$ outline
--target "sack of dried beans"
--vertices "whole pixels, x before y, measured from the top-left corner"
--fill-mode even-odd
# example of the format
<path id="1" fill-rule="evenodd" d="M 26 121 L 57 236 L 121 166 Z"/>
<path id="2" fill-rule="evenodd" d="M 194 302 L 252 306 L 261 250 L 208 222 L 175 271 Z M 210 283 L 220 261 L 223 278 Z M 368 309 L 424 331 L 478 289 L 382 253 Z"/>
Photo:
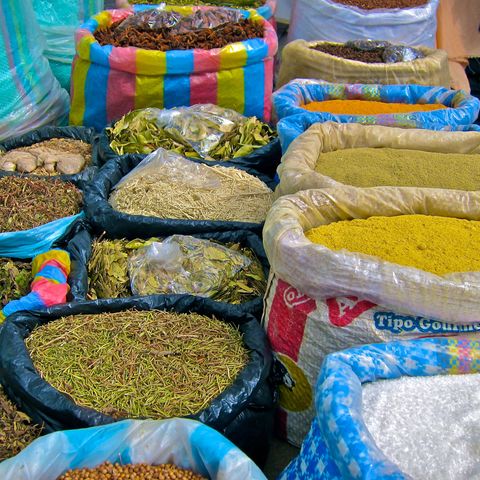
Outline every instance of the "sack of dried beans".
<path id="1" fill-rule="evenodd" d="M 361 48 L 356 48 L 357 42 L 337 43 L 333 42 L 296 40 L 286 45 L 282 52 L 282 60 L 277 88 L 295 79 L 317 79 L 329 82 L 341 83 L 390 84 L 413 84 L 433 86 L 450 87 L 450 77 L 448 65 L 448 56 L 445 51 L 422 47 L 417 50 L 424 56 L 407 61 L 386 62 L 384 53 L 389 51 L 383 46 L 376 48 L 372 44 L 388 44 L 388 42 L 361 42 Z M 409 48 L 392 44 L 390 50 L 396 52 Z"/>
<path id="2" fill-rule="evenodd" d="M 436 16 L 439 0 L 297 0 L 292 10 L 289 32 L 289 41 L 298 39 L 313 40 L 323 40 L 335 42 L 345 42 L 351 40 L 363 40 L 376 39 L 395 42 L 413 46 L 435 47 L 435 37 L 437 26 Z"/>
<path id="3" fill-rule="evenodd" d="M 277 49 L 277 38 L 274 29 L 266 20 L 254 13 L 239 14 L 237 10 L 227 10 L 223 13 L 212 7 L 202 7 L 194 12 L 187 7 L 172 7 L 166 10 L 148 10 L 135 14 L 129 9 L 105 11 L 94 17 L 77 31 L 77 52 L 72 75 L 73 94 L 71 104 L 70 120 L 72 124 L 90 126 L 101 129 L 112 121 L 133 110 L 149 107 L 167 108 L 209 103 L 232 109 L 246 116 L 253 116 L 269 122 L 271 114 L 271 95 L 273 87 L 273 58 Z M 233 18 L 229 12 L 235 13 L 239 19 Z"/>
<path id="4" fill-rule="evenodd" d="M 480 419 L 478 389 L 480 385 L 479 364 L 480 352 L 478 339 L 457 337 L 414 340 L 361 346 L 329 355 L 323 364 L 316 385 L 315 397 L 316 410 L 312 425 L 299 454 L 278 478 L 282 480 L 332 480 L 373 478 L 378 479 L 422 479 L 429 480 L 448 479 L 469 480 L 478 476 L 479 464 L 476 448 L 478 444 L 478 433 L 476 427 Z"/>
<path id="5" fill-rule="evenodd" d="M 192 234 L 240 229 L 260 232 L 267 213 L 273 201 L 273 192 L 268 185 L 273 183 L 268 177 L 252 175 L 240 167 L 217 165 L 207 165 L 202 161 L 183 157 L 173 152 L 160 148 L 144 158 L 138 155 L 126 155 L 110 161 L 102 167 L 91 183 L 86 186 L 85 203 L 87 216 L 98 234 L 106 231 L 112 238 L 122 238 L 127 231 L 130 238 L 167 236 L 174 234 Z"/>
<path id="6" fill-rule="evenodd" d="M 420 129 L 401 130 L 397 128 L 374 125 L 348 124 L 328 122 L 313 125 L 304 133 L 293 141 L 283 158 L 278 171 L 280 182 L 275 191 L 277 196 L 292 194 L 303 190 L 336 187 L 347 185 L 360 187 L 390 186 L 436 188 L 462 190 L 480 190 L 480 132 L 443 132 Z"/>
<path id="7" fill-rule="evenodd" d="M 314 413 L 312 388 L 317 378 L 321 364 L 327 354 L 357 345 L 407 338 L 480 332 L 478 311 L 480 302 L 480 263 L 476 252 L 480 247 L 480 193 L 429 188 L 387 187 L 361 188 L 345 186 L 337 188 L 306 190 L 279 198 L 269 213 L 263 233 L 265 248 L 272 268 L 265 302 L 264 325 L 273 349 L 285 369 L 284 384 L 280 389 L 279 432 L 298 446 L 307 432 Z"/>
<path id="8" fill-rule="evenodd" d="M 11 400 L 20 403 L 24 411 L 36 422 L 44 425 L 47 432 L 59 430 L 108 424 L 121 419 L 164 419 L 189 416 L 219 431 L 261 466 L 268 452 L 276 400 L 275 387 L 271 379 L 272 357 L 266 336 L 255 317 L 209 299 L 190 297 L 168 297 L 159 295 L 150 297 L 80 302 L 50 308 L 43 312 L 19 312 L 6 320 L 0 334 L 0 381 Z"/>
<path id="9" fill-rule="evenodd" d="M 3 172 L 16 172 L 24 176 L 34 175 L 39 176 L 54 176 L 63 180 L 73 181 L 88 180 L 99 165 L 98 150 L 98 138 L 93 129 L 84 127 L 58 127 L 46 126 L 18 137 L 12 137 L 0 143 L 0 177 Z"/>
<path id="10" fill-rule="evenodd" d="M 173 419 L 164 421 L 140 420 L 127 420 L 114 424 L 79 430 L 56 432 L 43 437 L 8 462 L 0 463 L 0 477 L 4 480 L 67 480 L 94 479 L 111 480 L 119 478 L 135 478 L 139 480 L 161 479 L 196 480 L 267 480 L 259 468 L 242 452 L 223 436 L 214 430 L 193 420 L 183 419 Z"/>

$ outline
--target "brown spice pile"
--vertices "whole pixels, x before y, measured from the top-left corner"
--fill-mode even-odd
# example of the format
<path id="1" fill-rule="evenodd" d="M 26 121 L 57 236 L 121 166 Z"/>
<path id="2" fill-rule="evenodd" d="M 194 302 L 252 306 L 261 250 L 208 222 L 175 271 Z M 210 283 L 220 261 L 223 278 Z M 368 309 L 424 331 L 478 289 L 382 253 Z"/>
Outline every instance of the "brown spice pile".
<path id="1" fill-rule="evenodd" d="M 247 19 L 242 19 L 237 23 L 227 23 L 214 28 L 206 28 L 186 33 L 176 34 L 166 27 L 154 31 L 147 29 L 129 26 L 123 29 L 117 30 L 119 23 L 113 24 L 108 28 L 99 30 L 94 33 L 94 37 L 102 46 L 111 45 L 118 47 L 135 47 L 150 50 L 155 50 L 159 51 L 201 49 L 208 50 L 216 48 L 221 48 L 229 44 L 256 38 L 263 38 L 264 34 L 263 24 Z"/>
<path id="2" fill-rule="evenodd" d="M 379 48 L 369 51 L 365 51 L 343 45 L 339 45 L 324 43 L 325 44 L 320 44 L 310 47 L 313 49 L 327 54 L 346 59 L 359 61 L 366 63 L 385 63 L 382 56 L 384 50 L 383 48 Z"/>
<path id="3" fill-rule="evenodd" d="M 333 0 L 337 3 L 340 3 L 345 5 L 357 7 L 366 10 L 379 9 L 412 8 L 422 6 L 428 3 L 427 0 Z"/>
<path id="4" fill-rule="evenodd" d="M 130 464 L 126 465 L 114 464 L 106 462 L 99 466 L 94 468 L 86 468 L 70 470 L 58 478 L 58 480 L 155 480 L 206 480 L 205 478 L 189 470 L 183 469 L 171 464 L 165 464 L 154 466 L 143 464 Z"/>

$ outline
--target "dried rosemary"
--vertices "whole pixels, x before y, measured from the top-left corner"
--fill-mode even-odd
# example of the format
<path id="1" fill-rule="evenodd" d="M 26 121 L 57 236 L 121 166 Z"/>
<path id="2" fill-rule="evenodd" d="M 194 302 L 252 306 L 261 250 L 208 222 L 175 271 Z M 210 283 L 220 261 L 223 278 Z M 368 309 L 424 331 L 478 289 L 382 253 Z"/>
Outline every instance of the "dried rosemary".
<path id="1" fill-rule="evenodd" d="M 34 179 L 11 176 L 0 178 L 0 232 L 19 231 L 34 228 L 52 221 L 79 213 L 81 207 L 82 193 L 71 183 L 58 180 L 42 179 Z"/>
<path id="2" fill-rule="evenodd" d="M 148 175 L 137 175 L 125 180 L 111 195 L 109 201 L 113 208 L 123 213 L 163 218 L 197 220 L 215 220 L 260 223 L 264 221 L 273 201 L 273 192 L 259 179 L 239 169 L 216 166 L 212 167 L 203 165 L 197 167 L 204 179 L 217 181 L 220 186 L 210 187 L 206 184 L 199 184 L 202 179 L 197 177 L 196 185 L 188 177 L 183 178 L 178 168 L 174 172 L 169 165 L 160 165 Z"/>
<path id="3" fill-rule="evenodd" d="M 30 290 L 30 284 L 33 279 L 32 272 L 32 267 L 31 263 L 18 261 L 4 258 L 0 260 L 0 301 L 2 306 L 5 306 L 9 301 L 18 299 L 28 294 Z"/>
<path id="4" fill-rule="evenodd" d="M 157 419 L 194 414 L 205 408 L 232 383 L 248 361 L 248 353 L 243 344 L 242 336 L 236 328 L 221 321 L 196 314 L 183 314 L 161 311 L 130 311 L 122 312 L 71 316 L 53 321 L 34 330 L 26 343 L 34 364 L 41 376 L 55 388 L 73 398 L 76 403 L 116 417 L 144 417 Z"/>
<path id="5" fill-rule="evenodd" d="M 42 429 L 40 426 L 33 424 L 29 417 L 25 414 L 19 411 L 6 396 L 2 388 L 0 386 L 0 462 L 18 454 L 21 450 L 27 446 L 41 434 Z"/>

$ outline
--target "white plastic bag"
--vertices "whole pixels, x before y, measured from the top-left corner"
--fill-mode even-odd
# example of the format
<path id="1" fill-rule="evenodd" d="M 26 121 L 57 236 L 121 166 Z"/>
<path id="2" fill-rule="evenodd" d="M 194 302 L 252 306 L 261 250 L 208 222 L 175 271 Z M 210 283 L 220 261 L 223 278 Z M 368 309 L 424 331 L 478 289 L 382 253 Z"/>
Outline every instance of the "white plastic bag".
<path id="1" fill-rule="evenodd" d="M 310 40 L 322 40 L 342 43 L 351 40 L 385 40 L 412 46 L 418 46 L 435 47 L 436 22 L 436 12 L 439 0 L 430 0 L 423 6 L 405 9 L 386 9 L 364 10 L 338 3 L 333 0 L 295 0 L 290 23 L 288 41 L 299 39 Z"/>
<path id="2" fill-rule="evenodd" d="M 95 467 L 107 461 L 114 463 L 144 463 L 152 465 L 166 463 L 172 463 L 181 468 L 188 469 L 214 480 L 267 480 L 255 464 L 229 441 L 216 431 L 196 421 L 183 419 L 173 419 L 162 421 L 147 420 L 143 421 L 128 420 L 100 427 L 56 432 L 38 439 L 16 456 L 0 464 L 0 479 L 5 480 L 55 480 L 69 469 Z"/>

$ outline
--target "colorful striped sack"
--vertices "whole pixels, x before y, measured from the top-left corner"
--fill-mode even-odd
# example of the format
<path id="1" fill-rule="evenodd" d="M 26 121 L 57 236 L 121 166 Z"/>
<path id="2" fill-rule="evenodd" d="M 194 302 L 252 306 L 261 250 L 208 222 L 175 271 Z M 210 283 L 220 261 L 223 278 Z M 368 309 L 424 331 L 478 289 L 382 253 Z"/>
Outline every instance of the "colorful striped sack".
<path id="1" fill-rule="evenodd" d="M 62 89 L 52 73 L 47 60 L 43 55 L 44 41 L 33 12 L 31 0 L 18 1 L 12 0 L 3 0 L 0 9 L 0 86 L 0 141 L 12 136 L 20 135 L 47 124 L 58 124 L 67 118 L 68 106 L 68 93 Z"/>
<path id="2" fill-rule="evenodd" d="M 168 108 L 210 103 L 235 110 L 247 116 L 255 116 L 269 122 L 271 115 L 271 98 L 273 87 L 274 56 L 277 50 L 278 42 L 274 28 L 255 12 L 248 13 L 253 20 L 264 24 L 265 34 L 264 39 L 254 39 L 228 45 L 220 49 L 205 50 L 199 49 L 162 52 L 130 47 L 101 46 L 92 35 L 97 28 L 104 28 L 133 14 L 131 10 L 107 10 L 93 17 L 76 32 L 76 54 L 72 74 L 72 93 L 70 119 L 70 124 L 90 126 L 100 130 L 112 121 L 135 109 L 149 107 Z M 193 7 L 170 8 L 184 15 L 192 14 Z"/>
<path id="3" fill-rule="evenodd" d="M 70 256 L 68 252 L 60 249 L 54 249 L 35 257 L 32 264 L 32 271 L 34 278 L 31 284 L 31 292 L 27 295 L 18 300 L 10 301 L 0 312 L 0 323 L 9 315 L 22 310 L 35 310 L 66 302 L 68 292 L 70 287 L 67 282 L 70 271 Z"/>

